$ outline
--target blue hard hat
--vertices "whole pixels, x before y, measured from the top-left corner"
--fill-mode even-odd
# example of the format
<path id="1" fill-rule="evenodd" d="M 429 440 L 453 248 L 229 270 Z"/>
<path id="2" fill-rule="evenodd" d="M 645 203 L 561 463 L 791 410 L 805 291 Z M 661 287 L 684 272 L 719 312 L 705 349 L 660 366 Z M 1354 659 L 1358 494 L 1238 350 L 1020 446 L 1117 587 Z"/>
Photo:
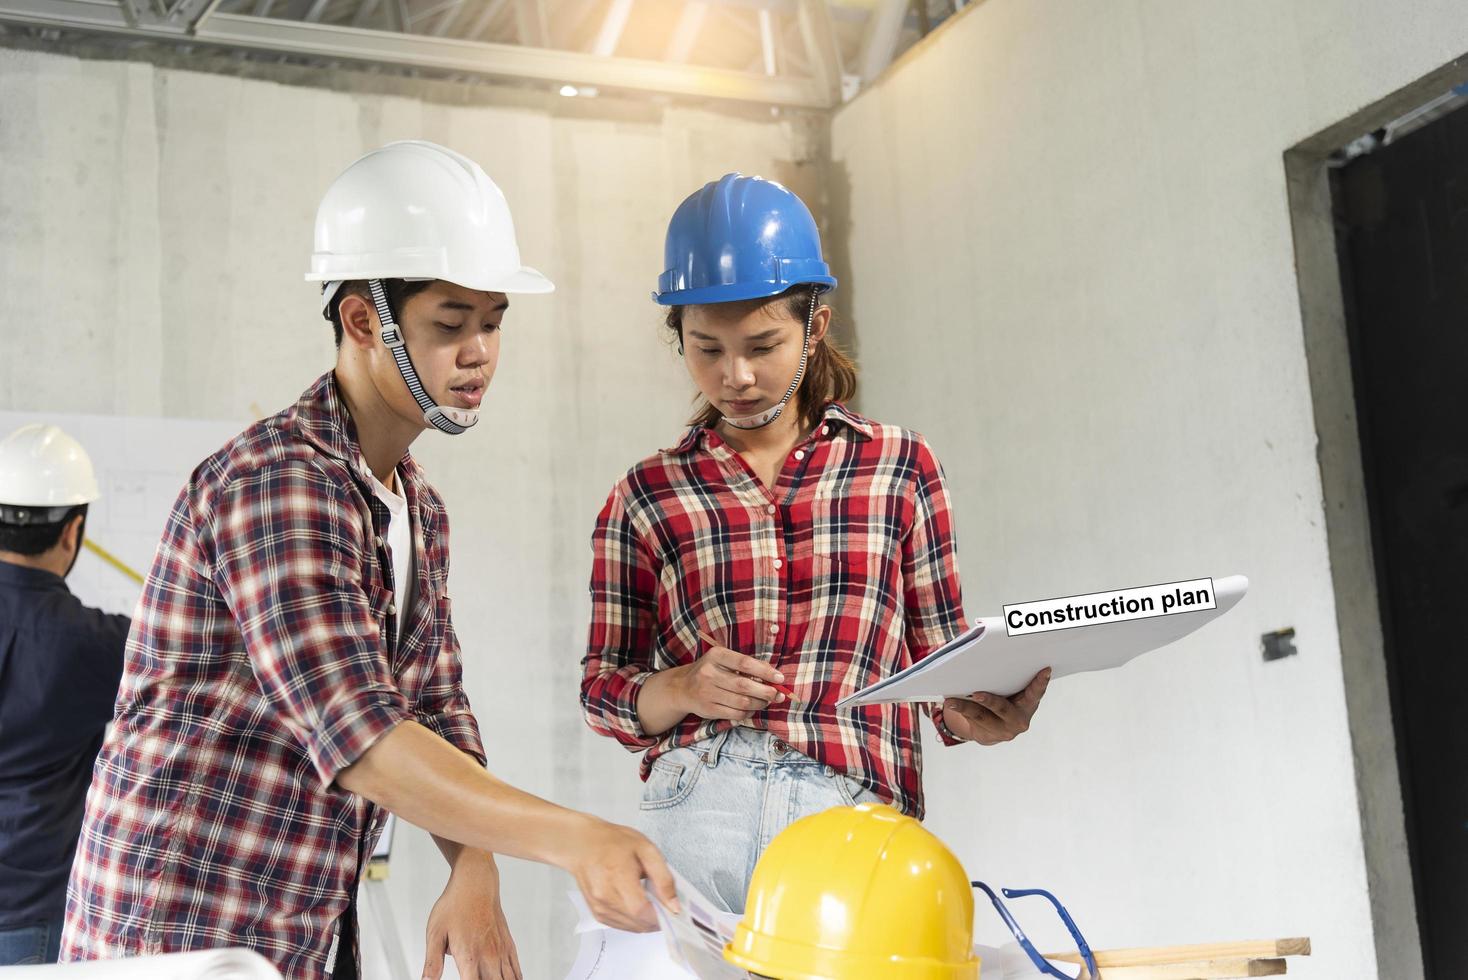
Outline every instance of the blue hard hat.
<path id="1" fill-rule="evenodd" d="M 797 196 L 776 181 L 730 173 L 700 189 L 682 202 L 670 221 L 665 244 L 665 270 L 659 278 L 655 301 L 664 306 L 727 302 L 775 296 L 800 283 L 815 285 L 823 292 L 838 284 L 822 256 L 818 230 L 812 214 Z"/>

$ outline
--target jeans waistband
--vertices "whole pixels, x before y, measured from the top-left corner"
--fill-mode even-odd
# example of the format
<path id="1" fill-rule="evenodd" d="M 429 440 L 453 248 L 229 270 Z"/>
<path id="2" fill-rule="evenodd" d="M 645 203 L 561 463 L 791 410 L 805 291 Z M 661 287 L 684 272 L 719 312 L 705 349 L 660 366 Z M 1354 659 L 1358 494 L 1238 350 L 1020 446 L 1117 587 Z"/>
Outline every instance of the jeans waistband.
<path id="1" fill-rule="evenodd" d="M 697 742 L 689 747 L 701 756 L 704 763 L 713 769 L 724 758 L 775 765 L 802 766 L 820 766 L 820 763 L 790 746 L 787 742 L 768 731 L 741 726 L 737 726 Z"/>

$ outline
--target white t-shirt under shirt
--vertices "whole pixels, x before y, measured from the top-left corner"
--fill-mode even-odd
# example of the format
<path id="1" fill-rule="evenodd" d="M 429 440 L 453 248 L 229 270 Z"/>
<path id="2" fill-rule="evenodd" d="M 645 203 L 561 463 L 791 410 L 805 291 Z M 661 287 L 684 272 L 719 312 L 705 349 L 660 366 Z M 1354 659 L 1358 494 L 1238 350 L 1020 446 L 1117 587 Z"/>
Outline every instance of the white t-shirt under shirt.
<path id="1" fill-rule="evenodd" d="M 374 494 L 386 507 L 390 515 L 387 543 L 392 562 L 398 635 L 400 641 L 407 617 L 411 592 L 414 551 L 410 516 L 406 499 L 387 487 L 371 473 L 364 460 L 363 465 L 371 478 Z M 393 481 L 395 486 L 401 486 L 401 481 L 394 470 Z"/>

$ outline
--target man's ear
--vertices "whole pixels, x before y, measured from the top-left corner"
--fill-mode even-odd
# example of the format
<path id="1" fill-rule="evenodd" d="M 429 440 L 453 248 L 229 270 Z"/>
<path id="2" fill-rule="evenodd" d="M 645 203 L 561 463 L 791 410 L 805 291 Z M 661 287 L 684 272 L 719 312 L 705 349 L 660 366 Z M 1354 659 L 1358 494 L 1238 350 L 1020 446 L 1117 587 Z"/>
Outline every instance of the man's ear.
<path id="1" fill-rule="evenodd" d="M 83 546 L 83 534 L 85 514 L 76 514 L 68 522 L 63 531 L 63 536 L 71 551 L 79 552 Z"/>
<path id="2" fill-rule="evenodd" d="M 338 315 L 342 325 L 344 342 L 363 349 L 369 349 L 374 346 L 378 332 L 378 319 L 371 303 L 365 298 L 352 292 L 338 302 Z"/>

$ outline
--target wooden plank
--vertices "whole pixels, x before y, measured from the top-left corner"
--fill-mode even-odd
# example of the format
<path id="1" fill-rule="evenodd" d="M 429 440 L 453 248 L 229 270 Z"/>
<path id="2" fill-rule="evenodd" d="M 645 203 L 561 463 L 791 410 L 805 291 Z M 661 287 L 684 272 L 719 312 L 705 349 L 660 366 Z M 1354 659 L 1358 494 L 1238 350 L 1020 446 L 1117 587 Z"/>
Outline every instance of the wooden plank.
<path id="1" fill-rule="evenodd" d="M 1193 962 L 1124 967 L 1106 967 L 1101 970 L 1099 980 L 1240 980 L 1244 978 L 1279 976 L 1287 973 L 1287 960 L 1280 958 L 1255 959 L 1243 958 L 1227 958 Z M 1077 980 L 1091 980 L 1088 971 L 1083 969 Z"/>
<path id="2" fill-rule="evenodd" d="M 1137 966 L 1194 962 L 1230 958 L 1234 959 L 1273 958 L 1310 955 L 1311 947 L 1309 938 L 1290 938 L 1286 939 L 1216 943 L 1161 947 L 1151 947 L 1093 951 L 1098 967 Z M 1077 952 L 1045 954 L 1051 960 L 1074 963 L 1083 962 Z"/>

